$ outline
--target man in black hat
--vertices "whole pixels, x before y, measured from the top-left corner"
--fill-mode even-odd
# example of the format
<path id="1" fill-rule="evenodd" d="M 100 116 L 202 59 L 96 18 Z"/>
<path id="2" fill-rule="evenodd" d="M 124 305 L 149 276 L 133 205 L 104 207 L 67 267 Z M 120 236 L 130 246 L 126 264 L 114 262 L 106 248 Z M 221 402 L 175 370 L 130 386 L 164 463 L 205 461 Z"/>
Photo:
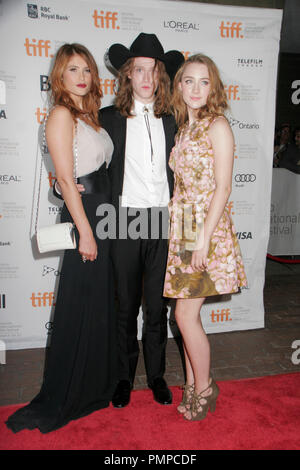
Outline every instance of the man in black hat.
<path id="1" fill-rule="evenodd" d="M 165 53 L 157 37 L 153 34 L 140 33 L 129 49 L 120 44 L 115 44 L 110 47 L 107 54 L 110 63 L 118 73 L 119 87 L 114 105 L 102 109 L 99 114 L 100 123 L 109 134 L 114 144 L 114 152 L 109 170 L 112 184 L 112 198 L 118 217 L 119 224 L 126 220 L 126 234 L 124 238 L 124 227 L 119 227 L 117 238 L 112 244 L 112 253 L 117 291 L 118 313 L 119 381 L 112 402 L 115 407 L 122 408 L 129 403 L 135 375 L 139 352 L 137 336 L 137 319 L 143 294 L 147 313 L 142 341 L 148 385 L 152 389 L 155 400 L 162 404 L 171 404 L 172 396 L 163 377 L 165 370 L 165 352 L 167 340 L 167 312 L 166 301 L 162 296 L 167 256 L 167 240 L 166 231 L 162 224 L 154 229 L 158 213 L 162 212 L 164 221 L 168 203 L 173 190 L 173 175 L 168 165 L 169 155 L 173 146 L 176 128 L 174 119 L 170 112 L 170 80 L 185 58 L 178 50 Z M 132 222 L 138 230 L 138 222 L 144 224 L 138 237 L 127 230 Z"/>

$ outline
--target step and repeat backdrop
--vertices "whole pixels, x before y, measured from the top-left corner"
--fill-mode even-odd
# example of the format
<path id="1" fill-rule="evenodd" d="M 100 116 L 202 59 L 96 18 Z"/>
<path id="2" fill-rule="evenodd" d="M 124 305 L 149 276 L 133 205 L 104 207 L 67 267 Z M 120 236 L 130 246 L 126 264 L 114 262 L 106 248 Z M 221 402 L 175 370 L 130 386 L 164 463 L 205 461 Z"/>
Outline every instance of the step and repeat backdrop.
<path id="1" fill-rule="evenodd" d="M 8 349 L 44 347 L 50 334 L 61 265 L 61 253 L 39 255 L 32 237 L 32 221 L 35 211 L 40 152 L 39 142 L 43 120 L 47 111 L 47 80 L 56 50 L 65 42 L 79 42 L 88 47 L 97 61 L 103 94 L 102 107 L 111 104 L 114 98 L 115 78 L 105 65 L 104 56 L 107 49 L 112 43 L 122 43 L 128 47 L 140 32 L 155 33 L 163 44 L 165 50 L 178 49 L 187 57 L 200 51 L 213 58 L 219 68 L 225 85 L 230 107 L 228 118 L 235 137 L 233 188 L 228 205 L 236 226 L 245 264 L 249 286 L 239 294 L 208 299 L 203 308 L 202 317 L 207 333 L 262 328 L 264 324 L 263 290 L 266 253 L 269 238 L 272 165 L 278 52 L 282 14 L 281 10 L 221 6 L 197 3 L 166 1 L 126 1 L 58 0 L 34 0 L 31 4 L 23 0 L 3 0 L 0 4 L 0 40 L 2 49 L 0 67 L 0 281 L 0 342 Z M 62 206 L 52 196 L 52 187 L 55 176 L 50 157 L 47 153 L 44 158 L 40 212 L 40 225 L 48 225 L 57 221 Z M 170 307 L 169 337 L 176 333 Z M 142 308 L 139 320 L 139 337 L 142 330 Z"/>

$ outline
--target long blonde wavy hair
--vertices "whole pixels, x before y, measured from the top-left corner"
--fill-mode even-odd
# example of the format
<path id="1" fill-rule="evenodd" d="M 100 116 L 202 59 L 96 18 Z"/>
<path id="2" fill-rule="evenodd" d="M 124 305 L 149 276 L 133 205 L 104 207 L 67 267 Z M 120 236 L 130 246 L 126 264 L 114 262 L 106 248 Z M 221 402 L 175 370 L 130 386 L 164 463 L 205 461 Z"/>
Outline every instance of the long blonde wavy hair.
<path id="1" fill-rule="evenodd" d="M 215 117 L 223 115 L 225 111 L 228 107 L 227 98 L 223 84 L 221 80 L 218 68 L 211 58 L 202 54 L 195 54 L 187 59 L 178 70 L 175 76 L 173 86 L 173 91 L 171 103 L 177 124 L 179 128 L 188 120 L 188 114 L 187 107 L 182 97 L 182 93 L 179 88 L 179 83 L 181 82 L 183 74 L 187 66 L 192 63 L 197 63 L 206 65 L 208 70 L 210 82 L 210 91 L 208 96 L 206 105 L 202 107 L 198 110 L 197 118 L 200 119 L 210 116 L 213 120 Z"/>
<path id="2" fill-rule="evenodd" d="M 115 104 L 121 115 L 125 117 L 132 117 L 131 113 L 133 105 L 133 92 L 131 80 L 129 76 L 132 71 L 134 63 L 134 58 L 129 58 L 120 69 L 118 75 L 118 90 L 116 95 Z M 171 114 L 171 108 L 170 104 L 171 100 L 170 83 L 170 79 L 166 71 L 165 66 L 160 60 L 155 60 L 158 73 L 158 87 L 155 94 L 154 103 L 154 115 L 158 118 L 165 114 Z"/>
<path id="3" fill-rule="evenodd" d="M 101 104 L 102 93 L 100 87 L 100 83 L 97 65 L 92 55 L 86 47 L 77 43 L 65 44 L 59 48 L 56 55 L 54 65 L 49 78 L 51 89 L 51 105 L 61 105 L 66 107 L 71 113 L 75 122 L 79 118 L 97 130 L 100 128 L 98 118 L 98 114 Z M 88 94 L 84 96 L 82 101 L 83 109 L 78 108 L 72 99 L 69 93 L 63 85 L 62 77 L 64 72 L 71 57 L 76 54 L 80 55 L 86 62 L 90 70 L 92 79 L 91 89 Z"/>

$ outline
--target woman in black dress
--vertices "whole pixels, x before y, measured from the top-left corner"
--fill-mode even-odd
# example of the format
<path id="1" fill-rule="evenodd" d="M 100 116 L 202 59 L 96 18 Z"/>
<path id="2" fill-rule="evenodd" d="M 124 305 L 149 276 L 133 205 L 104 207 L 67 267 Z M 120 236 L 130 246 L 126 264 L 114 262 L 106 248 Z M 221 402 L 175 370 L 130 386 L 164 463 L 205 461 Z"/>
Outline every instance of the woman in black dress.
<path id="1" fill-rule="evenodd" d="M 6 424 L 13 431 L 38 428 L 43 434 L 61 427 L 70 421 L 86 415 L 98 409 L 108 406 L 116 385 L 116 372 L 114 291 L 109 252 L 110 239 L 99 240 L 96 235 L 96 226 L 100 219 L 96 212 L 100 203 L 110 203 L 110 187 L 107 172 L 113 150 L 112 141 L 104 129 L 100 128 L 97 117 L 100 106 L 100 87 L 97 66 L 91 54 L 84 46 L 77 44 L 66 44 L 58 50 L 50 78 L 53 104 L 45 128 L 47 143 L 65 203 L 62 210 L 61 222 L 71 221 L 75 223 L 78 250 L 65 250 L 56 304 L 51 342 L 45 365 L 44 380 L 40 392 L 29 404 L 10 416 Z M 83 184 L 87 190 L 79 195 L 73 175 L 75 168 L 78 183 Z"/>

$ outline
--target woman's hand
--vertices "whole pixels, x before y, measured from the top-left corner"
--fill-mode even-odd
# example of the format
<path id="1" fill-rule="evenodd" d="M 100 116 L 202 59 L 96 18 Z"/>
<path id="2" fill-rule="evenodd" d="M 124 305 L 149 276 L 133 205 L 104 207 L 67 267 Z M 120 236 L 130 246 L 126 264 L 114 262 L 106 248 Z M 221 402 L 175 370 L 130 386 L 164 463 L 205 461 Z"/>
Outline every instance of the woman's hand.
<path id="1" fill-rule="evenodd" d="M 80 184 L 77 183 L 76 186 L 79 193 L 84 192 L 85 190 L 85 189 L 84 185 Z"/>
<path id="2" fill-rule="evenodd" d="M 203 271 L 207 269 L 207 259 L 209 246 L 203 246 L 201 249 L 193 251 L 191 262 L 191 267 L 196 271 Z"/>
<path id="3" fill-rule="evenodd" d="M 88 261 L 94 261 L 97 257 L 98 252 L 97 251 L 97 245 L 93 235 L 89 234 L 90 235 L 81 235 L 79 239 L 79 253 L 81 254 L 82 258 Z"/>

